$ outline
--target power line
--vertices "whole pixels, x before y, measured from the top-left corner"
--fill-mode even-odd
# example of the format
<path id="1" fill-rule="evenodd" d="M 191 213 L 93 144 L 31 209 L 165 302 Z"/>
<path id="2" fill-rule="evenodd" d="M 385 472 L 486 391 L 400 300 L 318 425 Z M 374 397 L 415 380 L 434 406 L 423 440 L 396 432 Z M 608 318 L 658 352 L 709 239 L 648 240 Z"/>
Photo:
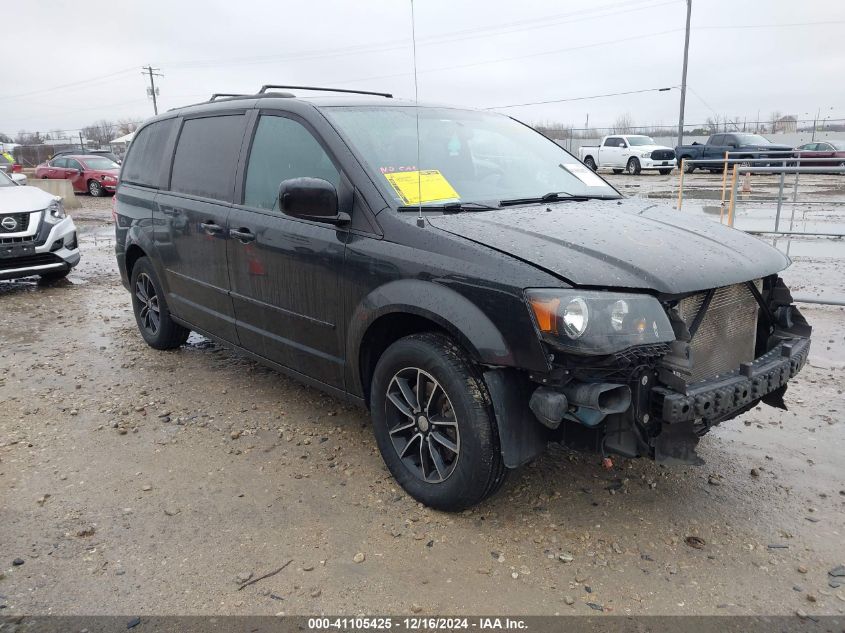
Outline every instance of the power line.
<path id="1" fill-rule="evenodd" d="M 638 0 L 634 2 L 620 2 L 584 10 L 491 26 L 447 32 L 418 39 L 418 46 L 439 44 L 537 29 L 548 28 L 560 25 L 655 8 L 676 3 L 672 0 L 623 10 L 571 19 L 560 19 L 635 4 L 642 4 L 651 0 Z M 359 45 L 321 51 L 314 51 L 293 55 L 275 55 L 234 59 L 230 58 L 167 63 L 168 68 L 194 68 L 206 66 L 219 66 L 246 65 L 272 63 L 280 61 L 299 61 L 403 49 L 408 47 L 408 40 L 391 40 L 376 46 L 368 45 Z M 502 31 L 499 33 L 490 33 L 493 31 Z"/>
<path id="2" fill-rule="evenodd" d="M 83 80 L 76 81 L 69 83 L 42 89 L 26 93 L 22 93 L 15 95 L 8 95 L 0 97 L 0 101 L 5 100 L 21 98 L 70 87 L 76 87 L 94 82 L 99 82 L 112 77 L 132 71 L 134 67 L 117 71 L 107 74 Z"/>
<path id="3" fill-rule="evenodd" d="M 601 94 L 586 96 L 549 100 L 487 107 L 486 110 L 504 109 L 508 108 L 566 102 L 586 100 L 615 96 L 619 96 L 652 92 L 664 92 L 676 87 L 671 85 L 671 87 L 653 88 Z"/>

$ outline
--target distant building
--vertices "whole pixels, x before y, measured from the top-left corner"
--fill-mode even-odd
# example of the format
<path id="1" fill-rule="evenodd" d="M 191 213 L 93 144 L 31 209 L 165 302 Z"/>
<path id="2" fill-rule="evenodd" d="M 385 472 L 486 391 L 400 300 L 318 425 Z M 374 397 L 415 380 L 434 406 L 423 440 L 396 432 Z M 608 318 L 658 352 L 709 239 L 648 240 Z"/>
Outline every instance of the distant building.
<path id="1" fill-rule="evenodd" d="M 787 115 L 780 118 L 773 123 L 772 130 L 773 133 L 793 133 L 797 131 L 797 124 L 798 122 L 796 117 L 792 115 Z"/>

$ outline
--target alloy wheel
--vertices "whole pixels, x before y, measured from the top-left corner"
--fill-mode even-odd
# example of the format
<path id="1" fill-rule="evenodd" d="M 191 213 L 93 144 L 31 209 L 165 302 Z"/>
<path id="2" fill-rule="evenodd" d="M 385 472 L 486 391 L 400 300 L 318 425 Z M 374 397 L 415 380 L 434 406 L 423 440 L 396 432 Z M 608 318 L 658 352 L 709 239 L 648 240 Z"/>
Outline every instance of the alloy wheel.
<path id="1" fill-rule="evenodd" d="M 95 180 L 90 181 L 88 186 L 89 192 L 92 196 L 99 196 L 102 190 L 101 185 Z"/>
<path id="2" fill-rule="evenodd" d="M 388 384 L 385 403 L 388 432 L 394 448 L 405 466 L 418 478 L 428 483 L 442 483 L 454 472 L 460 455 L 460 437 L 457 420 L 450 399 L 440 383 L 430 373 L 418 368 L 410 367 L 398 371 Z"/>
<path id="3" fill-rule="evenodd" d="M 135 295 L 139 305 L 139 318 L 144 328 L 153 335 L 156 334 L 159 328 L 161 319 L 159 301 L 155 287 L 150 277 L 145 273 L 140 273 L 136 281 Z"/>

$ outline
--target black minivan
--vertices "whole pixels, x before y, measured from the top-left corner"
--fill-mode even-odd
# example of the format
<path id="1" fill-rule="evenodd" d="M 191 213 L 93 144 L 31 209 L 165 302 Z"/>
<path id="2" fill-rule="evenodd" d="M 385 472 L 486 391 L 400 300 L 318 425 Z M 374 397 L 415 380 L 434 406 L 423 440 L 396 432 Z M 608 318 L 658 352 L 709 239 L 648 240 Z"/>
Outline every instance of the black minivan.
<path id="1" fill-rule="evenodd" d="M 807 361 L 811 332 L 777 273 L 789 265 L 789 258 L 748 234 L 641 199 L 628 199 L 554 142 L 512 118 L 491 112 L 405 102 L 377 93 L 303 98 L 267 85 L 256 95 L 232 96 L 174 110 L 150 120 L 139 129 L 125 159 L 115 200 L 117 261 L 143 338 L 155 349 L 177 348 L 195 331 L 328 392 L 369 407 L 380 452 L 394 477 L 413 497 L 434 508 L 457 510 L 473 505 L 499 489 L 507 472 L 537 457 L 551 440 L 605 455 L 646 456 L 664 463 L 699 463 L 694 447 L 710 428 L 763 402 L 783 408 L 787 382 Z"/>

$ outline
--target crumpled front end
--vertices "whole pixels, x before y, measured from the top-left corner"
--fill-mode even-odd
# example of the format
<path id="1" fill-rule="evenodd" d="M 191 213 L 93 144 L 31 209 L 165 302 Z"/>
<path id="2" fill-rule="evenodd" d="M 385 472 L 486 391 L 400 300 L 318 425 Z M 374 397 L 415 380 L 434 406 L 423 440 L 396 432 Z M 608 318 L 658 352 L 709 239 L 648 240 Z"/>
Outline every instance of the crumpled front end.
<path id="1" fill-rule="evenodd" d="M 744 413 L 761 402 L 786 409 L 783 397 L 789 381 L 803 368 L 809 355 L 811 328 L 793 303 L 789 290 L 777 275 L 693 294 L 659 297 L 675 333 L 675 341 L 636 346 L 611 355 L 595 357 L 555 354 L 555 367 L 549 375 L 530 377 L 539 385 L 532 393 L 528 403 L 536 418 L 560 441 L 574 448 L 595 450 L 607 455 L 614 453 L 630 457 L 647 456 L 663 463 L 702 463 L 695 450 L 700 438 L 716 425 Z"/>

